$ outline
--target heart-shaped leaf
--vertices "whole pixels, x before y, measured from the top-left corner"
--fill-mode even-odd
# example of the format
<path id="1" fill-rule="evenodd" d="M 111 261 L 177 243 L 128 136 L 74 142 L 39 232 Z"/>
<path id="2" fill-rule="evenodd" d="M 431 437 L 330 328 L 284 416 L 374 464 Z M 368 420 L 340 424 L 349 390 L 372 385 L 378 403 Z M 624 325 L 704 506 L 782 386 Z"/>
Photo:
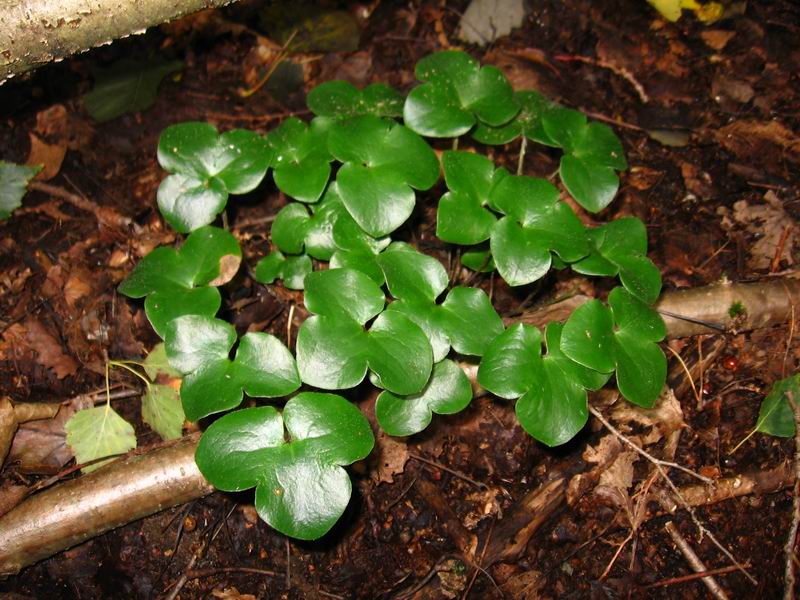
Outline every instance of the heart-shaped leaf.
<path id="1" fill-rule="evenodd" d="M 550 146 L 556 145 L 545 132 L 542 120 L 543 115 L 554 108 L 554 104 L 538 92 L 524 90 L 515 93 L 515 98 L 520 107 L 519 113 L 507 124 L 495 127 L 480 122 L 471 135 L 478 142 L 489 145 L 501 145 L 511 142 L 521 135 L 533 141 Z"/>
<path id="2" fill-rule="evenodd" d="M 541 335 L 536 328 L 523 324 L 516 324 L 497 337 L 486 351 L 479 368 L 478 379 L 481 385 L 498 396 L 511 399 L 518 398 L 515 409 L 519 422 L 532 437 L 550 446 L 560 445 L 572 439 L 584 426 L 588 418 L 587 389 L 596 390 L 604 385 L 610 376 L 577 364 L 565 356 L 561 349 L 562 324 L 549 323 L 546 330 L 547 356 L 541 356 Z"/>
<path id="3" fill-rule="evenodd" d="M 330 269 L 311 273 L 306 279 L 304 303 L 310 312 L 336 319 L 348 319 L 362 325 L 380 313 L 383 309 L 385 302 L 385 295 L 374 282 L 361 272 L 350 269 Z"/>
<path id="4" fill-rule="evenodd" d="M 379 424 L 390 436 L 408 436 L 422 431 L 430 424 L 433 414 L 454 414 L 466 408 L 472 399 L 472 388 L 466 375 L 456 363 L 450 360 L 442 360 L 434 365 L 430 379 L 423 390 L 418 394 L 407 396 L 401 396 L 385 391 L 378 396 L 375 407 L 375 414 Z"/>
<path id="5" fill-rule="evenodd" d="M 597 300 L 591 300 L 576 309 L 565 324 L 561 342 L 562 350 L 570 359 L 591 369 L 607 374 L 615 369 L 618 387 L 623 396 L 635 404 L 645 407 L 652 407 L 659 396 L 666 380 L 666 358 L 657 343 L 665 337 L 666 332 L 664 324 L 659 314 L 624 289 L 617 287 L 609 295 L 609 309 Z"/>
<path id="6" fill-rule="evenodd" d="M 261 283 L 268 284 L 272 283 L 277 279 L 282 279 L 285 287 L 289 289 L 303 290 L 305 277 L 314 269 L 309 255 L 287 256 L 276 250 L 263 258 L 257 263 L 255 271 L 255 279 Z"/>
<path id="7" fill-rule="evenodd" d="M 191 421 L 236 407 L 241 403 L 244 392 L 253 397 L 279 397 L 288 395 L 301 385 L 294 358 L 286 347 L 276 338 L 270 334 L 251 332 L 241 337 L 234 361 L 227 358 L 236 340 L 236 333 L 232 326 L 223 321 L 206 317 L 191 315 L 173 320 L 168 326 L 165 342 L 167 356 L 172 366 L 185 374 L 181 387 L 181 397 L 186 417 Z"/>
<path id="8" fill-rule="evenodd" d="M 310 126 L 295 117 L 290 117 L 281 123 L 279 127 L 269 133 L 267 140 L 274 153 L 272 163 L 274 180 L 279 189 L 289 196 L 303 202 L 314 203 L 320 199 L 329 180 L 331 171 L 330 160 L 326 142 L 328 127 L 324 121 L 312 121 Z"/>
<path id="9" fill-rule="evenodd" d="M 492 207 L 507 215 L 494 226 L 491 236 L 490 248 L 499 272 L 506 282 L 514 286 L 530 283 L 542 277 L 551 268 L 551 251 L 557 253 L 562 260 L 569 262 L 576 261 L 589 253 L 589 243 L 582 224 L 570 207 L 558 200 L 558 189 L 545 180 L 531 177 L 510 175 L 503 178 L 492 190 L 489 201 Z"/>
<path id="10" fill-rule="evenodd" d="M 488 243 L 482 243 L 462 252 L 460 256 L 461 264 L 470 269 L 482 273 L 488 273 L 494 271 L 496 266 L 490 250 Z"/>
<path id="11" fill-rule="evenodd" d="M 436 298 L 445 290 L 448 284 L 448 278 L 447 273 L 441 263 L 434 258 L 419 252 L 407 244 L 400 242 L 394 242 L 378 255 L 377 261 L 381 268 L 388 288 L 393 297 L 399 299 L 435 302 Z"/>
<path id="12" fill-rule="evenodd" d="M 443 155 L 442 162 L 446 183 L 449 190 L 440 200 L 437 213 L 437 236 L 444 241 L 459 244 L 476 244 L 488 239 L 497 220 L 495 215 L 486 208 L 492 189 L 509 174 L 503 169 L 495 169 L 493 163 L 484 156 L 464 151 L 445 151 Z"/>
<path id="13" fill-rule="evenodd" d="M 500 126 L 510 121 L 520 111 L 511 86 L 501 71 L 492 65 L 481 67 L 477 61 L 461 51 L 442 51 L 425 57 L 416 64 L 415 73 L 422 84 L 412 90 L 405 102 L 403 116 L 405 123 L 417 133 L 430 137 L 456 137 L 468 131 L 479 121 L 492 126 Z"/>
<path id="14" fill-rule="evenodd" d="M 21 201 L 27 190 L 27 186 L 29 182 L 43 167 L 37 166 L 33 167 L 15 164 L 4 161 L 0 161 L 0 220 L 8 218 L 13 211 L 21 205 Z"/>
<path id="15" fill-rule="evenodd" d="M 331 129 L 328 140 L 329 147 L 335 158 L 344 163 L 337 175 L 338 190 L 345 207 L 361 228 L 373 237 L 388 235 L 408 219 L 415 205 L 414 189 L 425 190 L 433 186 L 438 179 L 439 173 L 438 161 L 430 146 L 418 135 L 409 129 L 390 120 L 368 115 L 338 123 Z"/>
<path id="16" fill-rule="evenodd" d="M 542 123 L 545 134 L 557 145 L 563 148 L 565 153 L 561 160 L 560 174 L 566 188 L 579 204 L 591 212 L 598 212 L 607 206 L 613 199 L 619 187 L 619 181 L 616 171 L 627 169 L 627 164 L 622 146 L 618 138 L 608 126 L 598 123 L 587 123 L 586 116 L 577 111 L 560 108 L 547 111 L 542 118 Z"/>
<path id="17" fill-rule="evenodd" d="M 647 247 L 647 235 L 645 226 L 638 218 L 626 217 L 612 221 L 594 229 L 590 237 L 593 248 L 588 256 L 572 265 L 574 271 L 588 275 L 613 276 L 618 274 L 623 285 L 629 292 L 647 304 L 653 304 L 658 298 L 661 288 L 661 275 L 657 267 L 646 257 Z"/>
<path id="18" fill-rule="evenodd" d="M 145 311 L 155 331 L 163 338 L 168 322 L 182 315 L 195 314 L 211 317 L 216 314 L 220 306 L 220 296 L 215 286 L 229 282 L 238 270 L 241 260 L 241 251 L 238 241 L 228 232 L 222 229 L 206 226 L 194 231 L 179 250 L 168 247 L 159 247 L 152 251 L 141 260 L 130 274 L 119 286 L 120 293 L 133 298 L 147 297 L 145 303 Z"/>
<path id="19" fill-rule="evenodd" d="M 795 433 L 795 423 L 794 408 L 789 404 L 789 399 L 796 403 L 800 401 L 800 375 L 795 375 L 775 382 L 761 404 L 755 430 L 767 434 L 780 437 L 793 437 Z"/>
<path id="20" fill-rule="evenodd" d="M 343 467 L 366 457 L 372 450 L 374 439 L 369 423 L 356 407 L 339 395 L 304 392 L 287 401 L 281 416 L 273 407 L 248 408 L 224 416 L 209 426 L 200 441 L 195 457 L 199 469 L 214 486 L 225 491 L 239 491 L 256 487 L 256 511 L 269 525 L 288 536 L 309 540 L 323 536 L 342 515 L 350 499 L 351 483 Z"/>
<path id="21" fill-rule="evenodd" d="M 385 84 L 375 83 L 360 90 L 348 82 L 340 80 L 334 80 L 320 84 L 310 91 L 307 98 L 307 105 L 314 114 L 321 116 L 338 119 L 344 119 L 364 115 L 372 115 L 380 117 L 402 117 L 404 97 L 398 92 Z"/>
<path id="22" fill-rule="evenodd" d="M 118 454 L 123 454 L 136 447 L 137 443 L 133 427 L 108 405 L 101 406 L 82 410 L 75 413 L 64 425 L 67 443 L 74 453 L 76 460 L 79 464 Z M 87 473 L 100 468 L 109 461 L 103 461 L 82 468 L 82 472 Z"/>
<path id="23" fill-rule="evenodd" d="M 254 132 L 245 130 L 234 130 L 218 135 L 214 127 L 206 123 L 188 122 L 167 127 L 161 135 L 158 147 L 158 160 L 163 168 L 173 174 L 164 179 L 159 187 L 157 198 L 159 207 L 164 217 L 176 231 L 186 233 L 208 224 L 224 209 L 229 194 L 244 194 L 256 188 L 265 175 L 274 154 L 264 138 Z"/>

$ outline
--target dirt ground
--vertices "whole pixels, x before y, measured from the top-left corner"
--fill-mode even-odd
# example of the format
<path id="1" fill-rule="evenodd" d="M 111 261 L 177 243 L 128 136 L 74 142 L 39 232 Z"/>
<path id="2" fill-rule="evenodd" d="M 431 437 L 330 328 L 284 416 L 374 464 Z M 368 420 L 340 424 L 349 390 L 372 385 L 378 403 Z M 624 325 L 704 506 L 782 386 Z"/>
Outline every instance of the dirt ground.
<path id="1" fill-rule="evenodd" d="M 692 571 L 664 525 L 671 521 L 711 571 L 732 564 L 696 527 L 685 509 L 666 514 L 656 501 L 663 484 L 648 461 L 633 459 L 602 483 L 560 502 L 523 546 L 489 562 L 485 548 L 509 550 L 508 523 L 525 516 L 524 498 L 558 475 L 572 475 L 587 467 L 586 448 L 596 447 L 608 432 L 595 420 L 566 446 L 549 449 L 530 438 L 516 423 L 511 403 L 484 396 L 455 417 L 437 417 L 428 431 L 408 439 L 379 438 L 376 453 L 351 469 L 355 493 L 345 515 L 330 534 L 314 544 L 289 540 L 256 518 L 250 494 L 215 494 L 117 529 L 0 581 L 0 598 L 153 598 L 168 595 L 202 542 L 219 531 L 190 572 L 179 598 L 706 598 L 710 593 L 699 579 L 679 580 Z M 288 114 L 305 115 L 304 93 L 319 82 L 338 77 L 361 85 L 378 80 L 408 91 L 417 59 L 458 42 L 455 33 L 465 3 L 378 1 L 347 6 L 361 30 L 356 50 L 298 54 L 263 88 L 245 99 L 239 92 L 261 77 L 275 52 L 257 32 L 257 4 L 241 3 L 210 17 L 189 19 L 40 70 L 30 79 L 0 86 L 2 159 L 25 163 L 33 151 L 54 170 L 47 184 L 63 192 L 32 190 L 11 218 L 0 223 L 0 393 L 16 401 L 60 402 L 101 389 L 106 359 L 141 357 L 157 342 L 140 303 L 117 295 L 116 287 L 146 251 L 176 239 L 158 213 L 154 194 L 163 174 L 154 157 L 159 133 L 170 123 L 207 120 L 223 130 L 242 126 L 266 133 Z M 787 0 L 730 4 L 731 17 L 705 25 L 688 13 L 677 23 L 667 23 L 643 0 L 536 0 L 522 26 L 487 47 L 464 47 L 476 57 L 502 68 L 517 89 L 533 89 L 612 125 L 624 143 L 630 168 L 622 174 L 619 197 L 599 219 L 635 215 L 648 225 L 651 257 L 662 271 L 665 288 L 702 285 L 720 280 L 747 281 L 796 268 L 800 205 L 800 6 Z M 663 438 L 651 424 L 614 421 L 661 453 L 673 443 L 674 460 L 709 477 L 729 477 L 781 467 L 792 460 L 795 441 L 756 434 L 732 452 L 754 426 L 760 402 L 774 381 L 797 370 L 796 326 L 669 342 L 691 369 L 696 395 L 680 362 L 668 353 L 678 426 Z M 758 582 L 733 569 L 716 576 L 731 598 L 777 598 L 783 593 L 784 541 L 791 517 L 793 496 L 789 477 L 771 494 L 753 494 L 696 508 L 696 515 Z M 95 69 L 122 57 L 145 59 L 158 53 L 185 61 L 181 75 L 164 79 L 152 108 L 103 123 L 93 122 L 82 105 Z M 222 312 L 242 331 L 257 321 L 265 331 L 286 332 L 288 304 L 302 302 L 301 293 L 256 283 L 244 274 L 225 289 Z M 229 202 L 229 225 L 242 243 L 248 268 L 268 252 L 269 219 L 286 202 L 268 178 L 255 192 Z M 577 292 L 602 295 L 611 285 L 563 273 L 536 287 L 509 288 L 498 278 L 480 274 L 472 282 L 492 291 L 498 312 L 510 314 Z M 29 431 L 31 445 L 47 448 L 34 458 L 9 460 L 0 474 L 0 485 L 31 484 L 60 471 L 71 458 L 59 430 Z M 433 236 L 440 186 L 418 196 L 419 211 L 398 237 L 425 241 L 423 249 L 446 263 L 453 250 Z M 558 153 L 535 145 L 525 159 L 525 174 L 549 177 L 558 167 Z M 138 401 L 119 399 L 113 406 L 135 425 L 140 448 L 160 440 L 141 420 Z M 515 169 L 518 147 L 482 148 L 498 163 Z M 347 393 L 370 416 L 376 395 L 366 384 Z M 135 379 L 114 371 L 113 384 L 139 390 Z M 672 471 L 676 486 L 692 484 L 690 476 Z M 593 401 L 605 408 L 612 393 L 602 390 Z M 466 559 L 464 546 L 475 543 L 475 562 Z"/>

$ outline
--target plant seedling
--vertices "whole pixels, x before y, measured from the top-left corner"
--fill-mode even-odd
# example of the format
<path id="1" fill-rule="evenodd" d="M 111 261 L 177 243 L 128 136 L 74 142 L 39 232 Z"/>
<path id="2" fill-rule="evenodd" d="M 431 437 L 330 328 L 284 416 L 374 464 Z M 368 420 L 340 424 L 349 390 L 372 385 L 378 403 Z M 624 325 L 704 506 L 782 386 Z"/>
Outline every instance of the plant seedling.
<path id="1" fill-rule="evenodd" d="M 506 124 L 520 111 L 512 88 L 505 76 L 499 69 L 491 65 L 481 67 L 477 61 L 465 53 L 456 51 L 441 51 L 419 60 L 415 69 L 416 77 L 423 83 L 412 90 L 408 96 L 404 105 L 403 116 L 406 125 L 418 133 L 430 137 L 456 137 L 468 132 L 478 121 L 496 127 Z"/>
<path id="2" fill-rule="evenodd" d="M 564 325 L 560 346 L 563 353 L 572 360 L 579 364 L 602 373 L 616 372 L 617 384 L 622 395 L 632 403 L 651 409 L 660 395 L 666 379 L 667 362 L 658 344 L 666 335 L 665 325 L 659 314 L 623 288 L 617 287 L 609 295 L 607 307 L 596 299 L 587 302 L 575 310 Z"/>
<path id="3" fill-rule="evenodd" d="M 338 192 L 346 209 L 362 229 L 373 237 L 381 237 L 389 234 L 405 222 L 411 214 L 415 205 L 414 189 L 425 190 L 433 186 L 439 178 L 439 165 L 433 150 L 421 137 L 410 129 L 392 120 L 366 115 L 338 123 L 331 128 L 328 139 L 328 147 L 335 158 L 343 163 L 337 175 Z"/>
<path id="4" fill-rule="evenodd" d="M 241 260 L 241 251 L 237 240 L 227 230 L 206 226 L 194 231 L 179 250 L 168 247 L 157 248 L 144 257 L 118 288 L 121 293 L 132 298 L 146 297 L 145 308 L 148 319 L 156 332 L 163 338 L 168 323 L 176 317 L 188 314 L 194 314 L 212 317 L 219 309 L 221 300 L 217 287 L 231 280 L 238 270 Z"/>
<path id="5" fill-rule="evenodd" d="M 326 533 L 344 512 L 351 496 L 351 484 L 348 474 L 342 467 L 364 458 L 372 451 L 374 440 L 368 421 L 356 407 L 340 396 L 332 394 L 302 392 L 288 401 L 281 414 L 271 406 L 244 409 L 224 416 L 210 425 L 202 437 L 196 452 L 196 462 L 201 472 L 216 488 L 226 491 L 240 491 L 256 487 L 255 506 L 260 517 L 277 530 L 291 537 L 307 540 L 317 539 Z"/>
<path id="6" fill-rule="evenodd" d="M 274 153 L 264 138 L 249 130 L 234 130 L 219 135 L 213 126 L 207 123 L 189 122 L 170 126 L 161 134 L 158 147 L 158 160 L 161 166 L 171 174 L 160 183 L 157 199 L 161 213 L 173 228 L 182 233 L 187 233 L 212 222 L 225 207 L 229 194 L 244 194 L 256 188 L 265 176 Z"/>
<path id="7" fill-rule="evenodd" d="M 302 202 L 315 203 L 321 198 L 331 174 L 331 156 L 327 149 L 326 139 L 328 134 L 328 127 L 324 120 L 316 119 L 309 125 L 294 117 L 290 117 L 268 135 L 267 140 L 274 153 L 274 157 L 272 161 L 273 177 L 278 188 L 289 196 Z"/>
<path id="8" fill-rule="evenodd" d="M 658 269 L 647 256 L 647 236 L 645 226 L 639 219 L 627 217 L 609 222 L 596 228 L 587 230 L 592 249 L 588 256 L 572 264 L 572 270 L 582 274 L 596 276 L 618 276 L 625 289 L 645 303 L 652 304 L 657 300 L 661 290 L 661 275 Z"/>
<path id="9" fill-rule="evenodd" d="M 412 320 L 396 311 L 382 312 L 385 300 L 383 292 L 368 276 L 356 270 L 343 268 L 315 272 L 307 276 L 305 282 L 305 305 L 314 316 L 307 319 L 300 328 L 297 339 L 297 363 L 301 378 L 304 383 L 326 390 L 345 389 L 358 385 L 364 378 L 369 368 L 377 377 L 382 387 L 400 395 L 419 393 L 429 380 L 433 363 L 431 346 L 426 335 Z M 369 330 L 364 329 L 365 323 L 377 316 Z"/>
<path id="10" fill-rule="evenodd" d="M 563 325 L 551 321 L 545 331 L 547 354 L 541 355 L 542 337 L 537 328 L 524 324 L 515 324 L 493 340 L 480 365 L 477 379 L 483 387 L 499 397 L 516 400 L 515 411 L 519 422 L 532 437 L 550 446 L 557 446 L 570 440 L 583 428 L 588 419 L 588 401 L 587 390 L 599 390 L 611 376 L 583 366 L 566 357 L 561 346 Z"/>
<path id="11" fill-rule="evenodd" d="M 371 84 L 360 90 L 348 82 L 340 80 L 334 80 L 317 85 L 307 96 L 307 104 L 310 110 L 316 115 L 336 119 L 346 119 L 357 116 L 366 115 L 372 115 L 380 117 L 401 117 L 403 112 L 404 97 L 394 89 L 384 84 L 377 83 Z"/>
<path id="12" fill-rule="evenodd" d="M 187 315 L 171 320 L 167 327 L 165 346 L 170 365 L 185 375 L 181 385 L 180 392 L 186 417 L 192 421 L 240 406 L 245 391 L 251 397 L 272 398 L 286 396 L 301 387 L 294 356 L 278 339 L 269 334 L 254 332 L 245 334 L 239 341 L 234 360 L 229 360 L 229 354 L 236 340 L 236 333 L 233 327 L 225 321 L 201 315 Z"/>

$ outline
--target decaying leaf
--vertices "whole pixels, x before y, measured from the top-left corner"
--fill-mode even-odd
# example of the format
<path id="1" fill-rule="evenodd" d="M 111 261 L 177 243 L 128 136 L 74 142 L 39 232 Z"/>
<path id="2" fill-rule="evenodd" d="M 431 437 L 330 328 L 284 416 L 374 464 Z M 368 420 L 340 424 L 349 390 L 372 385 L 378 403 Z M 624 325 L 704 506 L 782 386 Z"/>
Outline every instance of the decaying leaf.
<path id="1" fill-rule="evenodd" d="M 59 144 L 49 144 L 33 133 L 29 133 L 30 143 L 30 152 L 26 164 L 29 166 L 41 166 L 42 170 L 37 174 L 36 179 L 46 181 L 55 177 L 59 172 L 67 150 L 66 146 Z"/>
<path id="2" fill-rule="evenodd" d="M 47 330 L 41 322 L 33 318 L 29 318 L 23 323 L 26 334 L 25 339 L 28 344 L 37 354 L 37 361 L 44 366 L 54 371 L 57 377 L 61 379 L 76 373 L 79 367 L 77 361 L 63 351 L 61 343 Z"/>
<path id="3" fill-rule="evenodd" d="M 623 432 L 630 429 L 633 424 L 651 429 L 637 437 L 643 446 L 655 443 L 683 427 L 684 423 L 683 415 L 680 404 L 674 394 L 669 390 L 652 409 L 645 409 L 627 402 L 617 402 L 612 410 L 611 419 Z"/>
<path id="4" fill-rule="evenodd" d="M 626 451 L 621 453 L 607 470 L 601 474 L 599 483 L 595 489 L 595 494 L 608 500 L 620 507 L 627 508 L 630 501 L 628 491 L 633 484 L 634 468 L 634 464 L 639 458 L 638 452 L 630 451 Z"/>
<path id="5" fill-rule="evenodd" d="M 377 461 L 377 469 L 372 470 L 374 480 L 379 484 L 383 482 L 389 483 L 393 483 L 395 475 L 403 473 L 405 465 L 408 460 L 408 450 L 406 442 L 402 439 L 391 437 L 381 430 L 376 437 L 376 448 L 373 452 L 374 460 Z"/>

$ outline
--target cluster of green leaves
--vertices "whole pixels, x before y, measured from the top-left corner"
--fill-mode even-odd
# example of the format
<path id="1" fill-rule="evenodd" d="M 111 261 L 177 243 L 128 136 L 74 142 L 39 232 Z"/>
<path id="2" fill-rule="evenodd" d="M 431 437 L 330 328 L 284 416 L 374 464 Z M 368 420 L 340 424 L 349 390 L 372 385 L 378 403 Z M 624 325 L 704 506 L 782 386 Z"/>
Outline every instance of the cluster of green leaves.
<path id="1" fill-rule="evenodd" d="M 485 389 L 515 402 L 518 420 L 533 437 L 551 446 L 569 441 L 588 419 L 587 391 L 601 388 L 614 374 L 622 395 L 640 406 L 653 406 L 666 377 L 666 360 L 658 344 L 665 334 L 663 322 L 651 307 L 662 287 L 659 272 L 648 259 L 645 227 L 637 219 L 622 219 L 587 229 L 549 181 L 506 172 L 478 153 L 444 151 L 441 162 L 423 137 L 455 137 L 468 133 L 485 145 L 507 143 L 518 137 L 563 149 L 560 171 L 563 184 L 581 206 L 596 213 L 608 204 L 619 186 L 616 173 L 626 166 L 621 144 L 607 126 L 587 122 L 579 113 L 553 105 L 535 92 L 514 92 L 503 73 L 460 52 L 441 52 L 421 60 L 415 70 L 420 83 L 406 98 L 379 83 L 360 90 L 346 82 L 326 82 L 310 92 L 307 103 L 316 116 L 308 123 L 292 117 L 264 137 L 241 129 L 220 135 L 209 125 L 190 123 L 168 127 L 159 141 L 159 161 L 170 174 L 159 187 L 159 205 L 166 219 L 181 232 L 192 232 L 179 249 L 159 248 L 143 259 L 119 289 L 130 297 L 145 297 L 146 314 L 164 340 L 168 363 L 183 375 L 180 393 L 186 417 L 193 421 L 238 407 L 246 396 L 274 400 L 292 395 L 303 385 L 325 391 L 349 390 L 367 379 L 381 390 L 375 406 L 376 421 L 389 435 L 406 436 L 422 431 L 435 415 L 462 411 L 472 399 L 472 387 L 458 361 L 479 362 L 478 380 Z M 364 416 L 340 395 L 300 390 L 281 407 L 267 404 L 222 415 L 206 429 L 196 456 L 201 471 L 219 490 L 255 489 L 258 514 L 279 531 L 308 540 L 323 535 L 340 516 L 350 497 L 350 482 L 342 467 L 368 455 L 374 440 Z M 461 260 L 476 270 L 496 269 L 511 286 L 537 281 L 553 267 L 599 276 L 619 276 L 622 285 L 609 294 L 608 305 L 593 299 L 577 309 L 565 323 L 550 323 L 544 332 L 521 323 L 506 329 L 487 295 L 478 288 L 453 287 L 441 262 L 389 237 L 413 214 L 417 191 L 432 189 L 442 169 L 447 189 L 438 204 L 437 237 L 468 247 Z M 226 204 L 227 195 L 253 191 L 271 167 L 276 187 L 292 200 L 277 215 L 271 229 L 272 251 L 255 266 L 255 279 L 267 285 L 280 278 L 286 287 L 304 290 L 304 304 L 310 314 L 297 333 L 296 357 L 273 335 L 251 332 L 238 339 L 234 327 L 215 317 L 221 303 L 217 286 L 232 280 L 242 255 L 232 235 L 209 226 Z M 328 269 L 314 270 L 315 262 L 328 262 Z"/>

